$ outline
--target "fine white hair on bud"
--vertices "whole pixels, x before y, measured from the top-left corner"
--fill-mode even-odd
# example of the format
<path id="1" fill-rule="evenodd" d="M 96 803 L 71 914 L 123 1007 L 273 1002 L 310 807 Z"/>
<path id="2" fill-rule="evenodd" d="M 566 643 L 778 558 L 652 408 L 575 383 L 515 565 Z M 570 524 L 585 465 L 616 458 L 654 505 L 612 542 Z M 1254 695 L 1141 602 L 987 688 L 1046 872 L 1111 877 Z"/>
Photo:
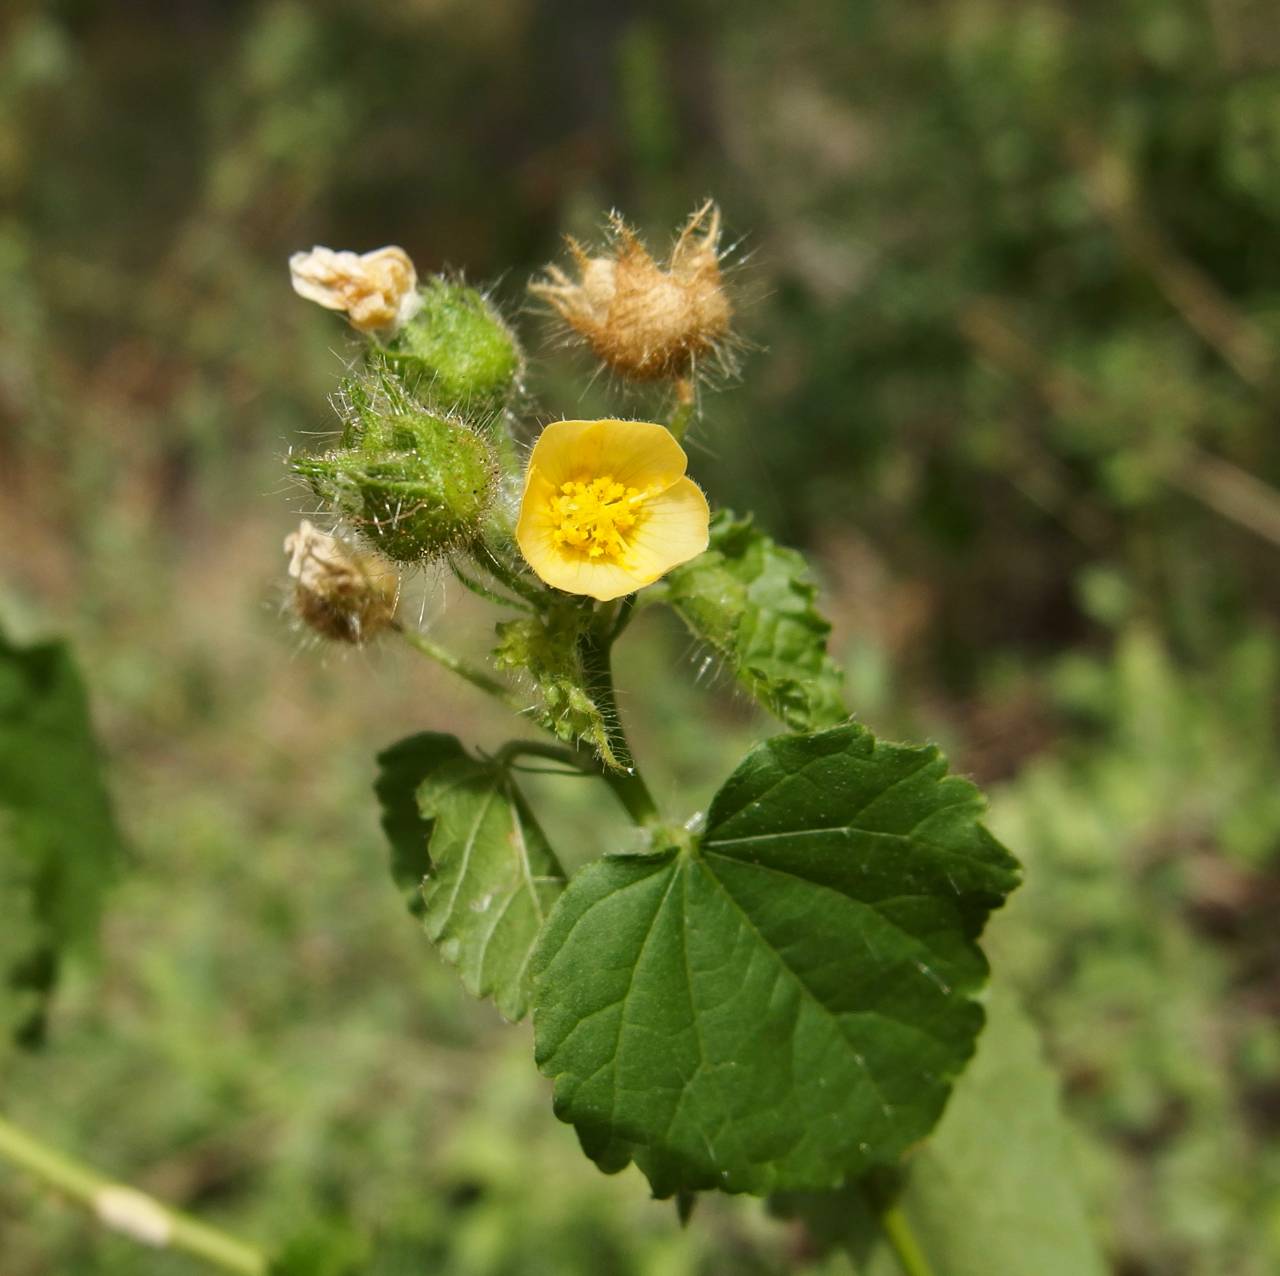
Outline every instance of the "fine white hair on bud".
<path id="1" fill-rule="evenodd" d="M 414 263 L 402 248 L 389 246 L 362 254 L 316 246 L 309 251 L 292 254 L 289 261 L 292 285 L 297 294 L 328 309 L 345 312 L 351 325 L 361 332 L 394 332 L 414 316 L 422 305 Z"/>
<path id="2" fill-rule="evenodd" d="M 611 243 L 594 256 L 573 238 L 567 240 L 578 274 L 576 281 L 556 265 L 547 267 L 544 277 L 530 282 L 529 292 L 545 301 L 608 368 L 635 382 L 688 377 L 707 356 L 715 357 L 725 371 L 732 371 L 732 307 L 724 287 L 719 249 L 721 224 L 719 208 L 709 200 L 688 219 L 665 266 L 660 266 L 618 214 L 610 217 Z"/>
<path id="3" fill-rule="evenodd" d="M 358 645 L 368 642 L 393 625 L 399 593 L 399 576 L 390 565 L 373 556 L 360 554 L 337 537 L 321 532 L 304 518 L 297 529 L 285 538 L 284 549 L 290 556 L 288 572 L 294 583 L 293 606 L 300 619 L 322 637 Z"/>

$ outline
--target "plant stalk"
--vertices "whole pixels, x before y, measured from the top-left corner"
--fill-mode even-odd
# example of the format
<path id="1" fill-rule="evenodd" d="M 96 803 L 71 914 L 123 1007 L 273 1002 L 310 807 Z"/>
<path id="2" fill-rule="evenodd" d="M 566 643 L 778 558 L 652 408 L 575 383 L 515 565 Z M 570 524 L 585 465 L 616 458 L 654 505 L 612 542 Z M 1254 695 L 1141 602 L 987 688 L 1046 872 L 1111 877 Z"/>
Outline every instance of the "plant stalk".
<path id="1" fill-rule="evenodd" d="M 603 620 L 609 632 L 588 631 L 582 641 L 583 666 L 591 692 L 598 702 L 603 717 L 612 738 L 611 743 L 622 769 L 601 768 L 601 776 L 636 824 L 643 826 L 654 824 L 658 819 L 657 805 L 637 767 L 620 718 L 611 666 L 611 649 L 615 617 L 607 614 Z"/>
<path id="2" fill-rule="evenodd" d="M 682 440 L 693 418 L 696 405 L 696 393 L 693 382 L 690 377 L 682 377 L 675 382 L 675 401 L 672 412 L 667 423 L 668 429 L 677 441 Z"/>
<path id="3" fill-rule="evenodd" d="M 238 1276 L 266 1276 L 269 1260 L 260 1250 L 165 1205 L 134 1188 L 114 1182 L 48 1146 L 0 1117 L 0 1155 L 89 1209 L 106 1226 L 151 1247 L 178 1249 Z"/>
<path id="4" fill-rule="evenodd" d="M 895 1257 L 905 1276 L 933 1276 L 933 1270 L 917 1241 L 904 1214 L 898 1205 L 891 1205 L 879 1211 L 879 1221 Z"/>
<path id="5" fill-rule="evenodd" d="M 408 644 L 473 686 L 498 700 L 516 713 L 524 713 L 525 706 L 512 689 L 477 666 L 431 640 L 419 631 L 404 626 L 398 623 L 394 626 Z"/>

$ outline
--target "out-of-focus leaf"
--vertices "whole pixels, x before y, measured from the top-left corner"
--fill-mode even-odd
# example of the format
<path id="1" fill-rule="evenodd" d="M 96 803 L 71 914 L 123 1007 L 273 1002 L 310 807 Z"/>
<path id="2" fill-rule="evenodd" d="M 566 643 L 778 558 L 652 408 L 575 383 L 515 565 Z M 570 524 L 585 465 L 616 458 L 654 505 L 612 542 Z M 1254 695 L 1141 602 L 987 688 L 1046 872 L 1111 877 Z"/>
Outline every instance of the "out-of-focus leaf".
<path id="1" fill-rule="evenodd" d="M 984 1020 L 975 998 L 987 975 L 976 941 L 988 914 L 1018 882 L 1016 863 L 979 822 L 984 803 L 971 783 L 949 776 L 939 751 L 879 743 L 862 726 L 846 725 L 813 735 L 776 737 L 753 750 L 712 801 L 705 834 L 650 855 L 605 857 L 576 874 L 548 921 L 535 961 L 535 1028 L 538 1065 L 556 1081 L 556 1113 L 576 1126 L 585 1150 L 607 1172 L 636 1161 L 659 1195 L 708 1188 L 761 1193 L 784 1188 L 828 1188 L 896 1158 L 933 1128 Z"/>
<path id="2" fill-rule="evenodd" d="M 934 1272 L 955 1276 L 1102 1276 L 1107 1269 L 1088 1220 L 1069 1146 L 1069 1133 L 1060 1109 L 1057 1078 L 1042 1057 L 1039 1037 L 1010 992 L 996 983 L 987 1002 L 987 1021 L 973 1062 L 958 1083 L 936 1132 L 906 1162 L 895 1201 Z M 770 1203 L 776 1213 L 804 1219 L 815 1239 L 825 1246 L 846 1246 L 864 1276 L 900 1276 L 900 1269 L 870 1203 L 881 1189 L 869 1196 L 859 1184 L 834 1193 L 786 1194 Z"/>
<path id="3" fill-rule="evenodd" d="M 33 1041 L 40 1034 L 46 1000 L 54 984 L 60 955 L 69 950 L 91 946 L 96 934 L 102 898 L 122 859 L 122 846 L 105 785 L 83 685 L 66 645 L 54 642 L 21 647 L 0 636 L 0 1032 L 3 1040 Z"/>
<path id="4" fill-rule="evenodd" d="M 802 555 L 778 545 L 748 520 L 721 510 L 712 521 L 709 550 L 670 573 L 658 589 L 698 637 L 709 644 L 734 673 L 738 682 L 772 714 L 796 730 L 813 730 L 833 725 L 849 716 L 842 700 L 842 674 L 825 649 L 831 624 L 814 607 L 816 590 Z"/>

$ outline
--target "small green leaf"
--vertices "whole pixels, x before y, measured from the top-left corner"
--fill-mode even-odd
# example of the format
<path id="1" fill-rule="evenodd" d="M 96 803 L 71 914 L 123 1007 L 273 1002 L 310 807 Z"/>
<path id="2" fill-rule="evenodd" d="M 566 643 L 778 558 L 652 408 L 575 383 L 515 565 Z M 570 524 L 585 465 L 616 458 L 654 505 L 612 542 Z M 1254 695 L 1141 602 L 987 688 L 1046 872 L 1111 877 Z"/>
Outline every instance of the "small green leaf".
<path id="1" fill-rule="evenodd" d="M 431 863 L 425 890 L 424 925 L 446 961 L 457 967 L 466 989 L 478 996 L 492 997 L 502 1015 L 514 1020 L 524 1017 L 529 1003 L 529 967 L 534 944 L 548 912 L 564 885 L 564 872 L 508 771 L 497 765 L 463 756 L 439 767 L 419 786 L 418 799 L 422 817 L 433 822 L 430 844 Z"/>
<path id="2" fill-rule="evenodd" d="M 424 732 L 398 742 L 378 755 L 379 773 L 374 787 L 382 810 L 381 822 L 391 847 L 390 868 L 393 879 L 404 895 L 409 910 L 420 917 L 425 911 L 423 888 L 430 866 L 429 843 L 433 822 L 424 817 L 419 808 L 417 792 L 424 780 L 444 765 L 467 757 L 457 737 L 446 733 Z"/>
<path id="3" fill-rule="evenodd" d="M 970 1055 L 984 1016 L 973 996 L 985 982 L 986 964 L 975 942 L 989 913 L 1017 883 L 1017 864 L 978 822 L 984 803 L 971 783 L 949 776 L 938 750 L 878 743 L 866 729 L 850 724 L 813 735 L 776 737 L 753 750 L 713 800 L 702 838 L 646 856 L 605 857 L 577 873 L 546 924 L 535 959 L 535 1031 L 538 1066 L 556 1081 L 556 1113 L 576 1126 L 585 1150 L 607 1172 L 636 1161 L 659 1195 L 710 1188 L 761 1193 L 784 1188 L 828 1188 L 896 1157 L 931 1130 Z"/>
<path id="4" fill-rule="evenodd" d="M 957 1276 L 1101 1276 L 1107 1270 L 1090 1227 L 1069 1145 L 1069 1132 L 1060 1109 L 1057 1078 L 1044 1061 L 1038 1036 L 1010 991 L 995 986 L 987 1004 L 988 1020 L 974 1061 L 959 1082 L 936 1132 L 907 1160 L 896 1203 L 910 1231 L 935 1272 Z M 823 1246 L 846 1246 L 865 1276 L 899 1276 L 900 1268 L 860 1186 L 853 1185 L 838 1192 L 787 1195 L 770 1203 L 776 1213 L 805 1220 L 814 1239 Z"/>
<path id="5" fill-rule="evenodd" d="M 59 642 L 19 647 L 0 635 L 0 1043 L 11 1038 L 26 1042 L 39 1038 L 46 999 L 54 984 L 60 956 L 68 950 L 90 946 L 95 940 L 102 898 L 124 854 L 103 778 L 84 688 L 67 647 Z"/>
<path id="6" fill-rule="evenodd" d="M 771 713 L 796 730 L 813 730 L 836 724 L 849 716 L 842 700 L 842 673 L 825 651 L 830 625 L 813 606 L 816 590 L 802 555 L 778 545 L 746 519 L 738 520 L 726 510 L 713 517 L 709 550 L 670 573 L 654 593 L 673 606 L 696 636 L 709 644 L 733 671 L 738 682 Z"/>

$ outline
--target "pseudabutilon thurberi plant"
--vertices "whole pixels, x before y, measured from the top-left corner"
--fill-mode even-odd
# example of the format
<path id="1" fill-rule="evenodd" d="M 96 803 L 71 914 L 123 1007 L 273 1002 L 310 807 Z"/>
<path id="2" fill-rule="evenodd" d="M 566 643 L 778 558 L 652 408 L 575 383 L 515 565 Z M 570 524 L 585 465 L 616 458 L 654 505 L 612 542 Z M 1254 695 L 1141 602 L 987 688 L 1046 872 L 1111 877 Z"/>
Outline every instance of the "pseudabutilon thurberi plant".
<path id="1" fill-rule="evenodd" d="M 968 1066 L 984 1023 L 983 925 L 1019 881 L 1019 865 L 982 824 L 983 798 L 933 747 L 884 742 L 852 717 L 807 563 L 746 517 L 713 508 L 715 464 L 692 474 L 679 436 L 696 423 L 692 381 L 709 361 L 726 367 L 741 346 L 721 256 L 721 212 L 708 202 L 687 220 L 662 264 L 616 214 L 600 251 L 569 241 L 576 277 L 553 265 L 530 286 L 569 334 L 621 380 L 665 385 L 670 402 L 650 419 L 556 420 L 531 428 L 524 349 L 492 298 L 454 277 L 421 277 L 399 249 L 361 255 L 317 249 L 290 262 L 296 289 L 324 307 L 343 311 L 362 340 L 335 397 L 341 426 L 330 450 L 289 462 L 336 527 L 332 537 L 304 524 L 289 540 L 298 611 L 317 632 L 348 642 L 392 632 L 545 732 L 485 753 L 432 726 L 384 750 L 377 785 L 397 883 L 444 961 L 510 1020 L 532 1013 L 537 1066 L 554 1082 L 554 1112 L 575 1126 L 584 1151 L 607 1173 L 637 1164 L 658 1197 L 676 1197 L 685 1215 L 699 1191 L 771 1194 L 776 1211 L 795 1213 L 855 1200 L 912 1276 L 924 1271 L 904 1213 L 917 1163 Z M 783 725 L 747 753 L 700 814 L 652 795 L 619 713 L 610 655 L 640 607 L 672 609 L 744 694 Z M 527 759 L 597 779 L 635 823 L 635 842 L 560 856 L 521 785 Z M 431 565 L 496 608 L 496 644 L 486 659 L 455 652 L 396 617 L 394 591 L 369 563 L 392 560 L 402 571 Z"/>

